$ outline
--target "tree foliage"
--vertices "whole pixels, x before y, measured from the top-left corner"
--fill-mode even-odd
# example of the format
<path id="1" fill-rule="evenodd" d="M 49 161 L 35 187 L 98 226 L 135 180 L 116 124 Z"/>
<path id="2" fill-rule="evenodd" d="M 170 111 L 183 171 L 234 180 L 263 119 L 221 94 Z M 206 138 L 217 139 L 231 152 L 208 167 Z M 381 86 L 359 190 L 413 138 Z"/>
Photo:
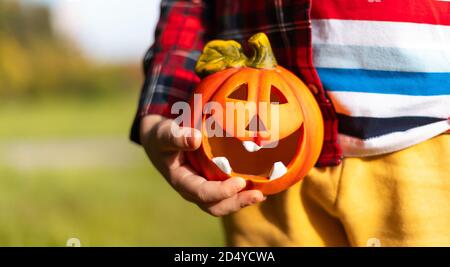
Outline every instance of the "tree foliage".
<path id="1" fill-rule="evenodd" d="M 22 96 L 32 96 L 44 94 L 70 94 L 87 95 L 118 92 L 126 90 L 132 90 L 138 88 L 139 78 L 139 68 L 135 66 L 122 66 L 98 64 L 91 62 L 82 55 L 75 45 L 55 34 L 52 29 L 49 11 L 46 7 L 39 5 L 21 4 L 17 1 L 0 1 L 0 98 Z"/>

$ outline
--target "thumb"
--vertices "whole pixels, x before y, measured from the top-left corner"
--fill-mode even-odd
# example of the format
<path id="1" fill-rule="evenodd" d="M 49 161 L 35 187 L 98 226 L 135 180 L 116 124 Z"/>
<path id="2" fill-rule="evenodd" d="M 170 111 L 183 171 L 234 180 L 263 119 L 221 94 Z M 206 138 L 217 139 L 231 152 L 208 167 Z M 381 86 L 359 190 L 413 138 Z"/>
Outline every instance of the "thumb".
<path id="1" fill-rule="evenodd" d="M 201 142 L 201 132 L 196 129 L 187 127 L 181 127 L 171 120 L 168 120 L 161 123 L 159 128 L 156 133 L 156 141 L 161 151 L 167 151 L 190 150 L 195 150 L 200 146 Z"/>

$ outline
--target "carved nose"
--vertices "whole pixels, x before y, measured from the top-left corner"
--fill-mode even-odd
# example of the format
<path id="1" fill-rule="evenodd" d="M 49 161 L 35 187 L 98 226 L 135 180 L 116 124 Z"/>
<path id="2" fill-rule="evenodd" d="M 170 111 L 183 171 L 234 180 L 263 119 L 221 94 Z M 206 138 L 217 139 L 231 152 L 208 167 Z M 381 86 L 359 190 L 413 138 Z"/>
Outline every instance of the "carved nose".
<path id="1" fill-rule="evenodd" d="M 268 130 L 262 121 L 259 117 L 258 115 L 255 115 L 250 121 L 248 125 L 246 126 L 245 130 L 249 131 L 258 132 L 264 132 Z"/>

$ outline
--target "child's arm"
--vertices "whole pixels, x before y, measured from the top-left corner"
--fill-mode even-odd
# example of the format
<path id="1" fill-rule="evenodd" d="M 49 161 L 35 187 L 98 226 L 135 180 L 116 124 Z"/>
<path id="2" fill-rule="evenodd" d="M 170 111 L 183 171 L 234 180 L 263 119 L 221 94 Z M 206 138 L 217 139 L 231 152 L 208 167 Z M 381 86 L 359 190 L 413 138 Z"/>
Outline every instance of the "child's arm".
<path id="1" fill-rule="evenodd" d="M 214 216 L 223 216 L 235 212 L 244 207 L 265 200 L 265 198 L 259 190 L 251 190 L 238 192 L 244 188 L 246 183 L 243 178 L 231 178 L 223 182 L 215 181 L 208 181 L 203 177 L 196 174 L 185 160 L 183 152 L 196 149 L 200 146 L 201 140 L 200 132 L 192 128 L 181 128 L 171 120 L 158 115 L 150 115 L 143 118 L 141 125 L 141 142 L 150 159 L 154 165 L 178 193 L 187 200 L 197 204 L 200 208 Z"/>
<path id="2" fill-rule="evenodd" d="M 195 149 L 200 146 L 200 136 L 195 137 L 196 130 L 188 128 L 180 128 L 171 121 L 170 106 L 177 101 L 186 101 L 190 96 L 191 92 L 198 80 L 194 72 L 195 62 L 204 44 L 203 38 L 205 30 L 204 25 L 208 25 L 206 7 L 194 1 L 162 1 L 160 18 L 155 35 L 155 43 L 147 54 L 144 65 L 146 78 L 141 95 L 139 107 L 131 134 L 131 139 L 136 142 L 141 143 L 153 164 L 172 186 L 186 199 L 195 203 L 209 213 L 215 216 L 222 216 L 236 211 L 243 207 L 259 202 L 265 199 L 261 192 L 256 190 L 239 192 L 245 185 L 245 180 L 241 178 L 233 178 L 223 182 L 209 181 L 195 173 L 185 161 L 183 155 L 183 151 Z M 182 134 L 176 138 L 173 133 L 191 133 L 192 138 Z M 175 131 L 170 130 L 174 127 Z"/>

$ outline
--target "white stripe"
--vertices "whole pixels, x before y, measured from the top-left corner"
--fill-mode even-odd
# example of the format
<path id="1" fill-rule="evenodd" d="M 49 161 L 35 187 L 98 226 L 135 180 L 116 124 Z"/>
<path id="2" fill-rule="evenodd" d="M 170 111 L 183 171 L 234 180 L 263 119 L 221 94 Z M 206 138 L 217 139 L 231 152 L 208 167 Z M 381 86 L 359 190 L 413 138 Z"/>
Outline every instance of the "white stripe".
<path id="1" fill-rule="evenodd" d="M 314 64 L 316 67 L 333 68 L 361 69 L 374 70 L 420 72 L 450 72 L 450 48 L 441 50 L 431 49 L 420 49 L 402 48 L 380 47 L 356 46 L 348 46 L 324 44 L 314 44 L 313 47 Z"/>
<path id="2" fill-rule="evenodd" d="M 384 94 L 370 93 L 348 92 L 327 91 L 337 112 L 343 114 L 353 116 L 383 118 L 405 116 L 422 116 L 440 118 L 446 119 L 450 117 L 450 95 L 428 96 L 419 96 Z"/>
<path id="3" fill-rule="evenodd" d="M 415 128 L 402 132 L 396 132 L 367 140 L 363 140 L 353 137 L 341 134 L 339 134 L 339 142 L 342 148 L 345 157 L 362 157 L 379 155 L 396 151 L 403 149 L 427 140 L 433 137 L 445 132 L 450 129 L 450 121 L 446 120 Z"/>
<path id="4" fill-rule="evenodd" d="M 352 45 L 361 46 L 394 47 L 401 48 L 428 49 L 447 50 L 450 43 L 450 26 L 414 23 L 353 20 L 323 19 L 325 20 L 312 20 L 312 24 L 313 44 L 320 44 Z"/>

